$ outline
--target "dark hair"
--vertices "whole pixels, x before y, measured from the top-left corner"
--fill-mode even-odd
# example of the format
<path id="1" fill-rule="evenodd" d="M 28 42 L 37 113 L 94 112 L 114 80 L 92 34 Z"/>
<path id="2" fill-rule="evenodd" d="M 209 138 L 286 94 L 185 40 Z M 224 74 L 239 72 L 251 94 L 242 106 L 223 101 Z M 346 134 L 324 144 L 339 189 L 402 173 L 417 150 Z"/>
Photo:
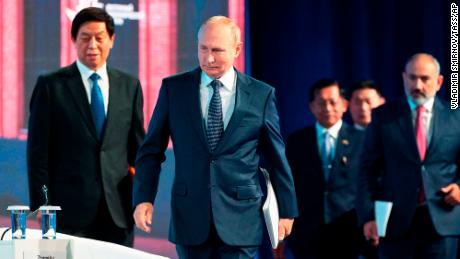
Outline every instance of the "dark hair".
<path id="1" fill-rule="evenodd" d="M 364 80 L 357 82 L 351 86 L 347 92 L 348 92 L 348 99 L 351 99 L 352 96 L 355 91 L 366 89 L 372 89 L 376 91 L 379 96 L 383 96 L 382 95 L 380 87 L 373 81 L 371 80 Z"/>
<path id="2" fill-rule="evenodd" d="M 345 96 L 345 92 L 340 86 L 337 80 L 330 78 L 322 78 L 317 81 L 310 87 L 309 92 L 309 101 L 310 103 L 314 101 L 316 96 L 321 89 L 334 85 L 336 85 L 338 87 L 340 96 L 344 98 Z"/>
<path id="3" fill-rule="evenodd" d="M 107 31 L 110 37 L 112 37 L 115 31 L 115 27 L 113 18 L 104 10 L 100 8 L 94 7 L 89 7 L 81 10 L 75 17 L 72 22 L 71 33 L 72 39 L 76 40 L 79 29 L 83 23 L 91 21 L 105 22 Z"/>

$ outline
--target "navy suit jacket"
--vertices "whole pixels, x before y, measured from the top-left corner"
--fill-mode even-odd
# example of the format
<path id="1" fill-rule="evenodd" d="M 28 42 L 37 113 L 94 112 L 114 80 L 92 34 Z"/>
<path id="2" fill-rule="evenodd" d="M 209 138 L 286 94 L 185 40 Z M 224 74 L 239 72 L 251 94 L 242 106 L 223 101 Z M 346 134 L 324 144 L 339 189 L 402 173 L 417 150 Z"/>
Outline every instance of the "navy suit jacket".
<path id="1" fill-rule="evenodd" d="M 143 111 L 143 98 L 139 80 L 120 71 L 107 67 L 110 86 L 108 109 L 104 136 L 102 140 L 98 139 L 88 98 L 78 69 L 75 63 L 69 66 L 39 77 L 35 86 L 30 105 L 30 111 L 27 150 L 30 202 L 32 210 L 44 204 L 45 199 L 40 187 L 46 185 L 49 190 L 49 204 L 62 206 L 62 210 L 58 214 L 58 229 L 76 231 L 87 228 L 92 224 L 101 204 L 101 199 L 104 199 L 115 224 L 121 228 L 129 228 L 133 227 L 132 210 L 132 181 L 128 169 L 128 164 L 134 165 L 136 153 L 144 138 Z"/>
<path id="2" fill-rule="evenodd" d="M 236 95 L 235 109 L 223 136 L 214 152 L 210 151 L 207 141 L 200 104 L 199 86 L 201 70 L 197 69 L 192 71 L 170 77 L 163 80 L 157 104 L 151 120 L 147 137 L 138 154 L 134 187 L 134 206 L 142 202 L 154 202 L 162 163 L 166 159 L 164 154 L 170 136 L 173 143 L 175 158 L 175 176 L 172 189 L 170 230 L 169 239 L 176 244 L 187 245 L 197 245 L 207 240 L 211 225 L 214 224 L 219 236 L 227 245 L 260 245 L 262 237 L 263 218 L 261 213 L 262 195 L 258 174 L 259 152 L 265 154 L 270 167 L 270 174 L 279 203 L 280 216 L 285 218 L 296 217 L 297 211 L 294 188 L 290 170 L 284 153 L 284 144 L 280 134 L 278 113 L 276 107 L 274 89 L 266 84 L 241 73 L 237 72 Z"/>
<path id="3" fill-rule="evenodd" d="M 330 217 L 333 221 L 343 216 L 348 213 L 354 215 L 347 217 L 355 220 L 348 223 L 357 225 L 355 210 L 355 200 L 357 196 L 357 180 L 359 169 L 359 157 L 363 141 L 364 134 L 344 122 L 339 132 L 338 138 L 336 146 L 336 151 L 328 181 L 326 183 L 319 151 L 315 126 L 308 127 L 297 131 L 289 136 L 286 146 L 286 154 L 293 173 L 299 209 L 299 217 L 295 220 L 291 240 L 301 245 L 306 240 L 310 240 L 316 236 L 319 230 L 324 223 L 324 205 L 325 199 L 328 204 Z"/>
<path id="4" fill-rule="evenodd" d="M 441 235 L 460 235 L 460 207 L 447 205 L 443 200 L 444 194 L 439 190 L 451 183 L 459 183 L 460 131 L 460 112 L 456 110 L 451 110 L 447 104 L 437 97 L 434 102 L 432 121 L 432 137 L 427 150 L 425 160 L 421 161 L 416 142 L 415 133 L 409 106 L 405 98 L 382 106 L 374 110 L 372 122 L 368 128 L 366 133 L 360 184 L 360 199 L 357 205 L 361 224 L 373 220 L 373 202 L 376 198 L 393 202 L 393 208 L 391 212 L 387 229 L 387 237 L 394 237 L 404 235 L 409 230 L 418 202 L 420 187 L 423 183 L 426 199 L 430 215 L 436 230 Z M 377 184 L 380 178 L 381 184 Z"/>

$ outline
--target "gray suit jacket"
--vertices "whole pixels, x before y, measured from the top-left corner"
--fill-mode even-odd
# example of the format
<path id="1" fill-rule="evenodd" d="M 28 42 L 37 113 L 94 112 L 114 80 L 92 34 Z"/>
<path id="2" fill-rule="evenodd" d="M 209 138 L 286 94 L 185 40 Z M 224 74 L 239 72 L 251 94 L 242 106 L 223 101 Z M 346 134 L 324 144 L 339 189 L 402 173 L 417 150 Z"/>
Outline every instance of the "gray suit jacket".
<path id="1" fill-rule="evenodd" d="M 406 98 L 381 106 L 374 111 L 372 122 L 366 132 L 365 144 L 363 152 L 363 161 L 360 176 L 360 198 L 357 206 L 359 213 L 360 222 L 364 223 L 373 219 L 373 201 L 377 198 L 394 202 L 393 207 L 389 220 L 387 231 L 387 237 L 404 235 L 409 229 L 418 203 L 420 187 L 423 183 L 428 208 L 436 231 L 441 235 L 460 235 L 460 206 L 451 206 L 443 201 L 444 194 L 439 190 L 451 183 L 460 183 L 460 110 L 450 110 L 448 105 L 436 97 L 434 104 L 432 122 L 433 128 L 432 137 L 427 150 L 425 160 L 421 161 L 416 143 L 415 132 L 409 107 Z M 380 178 L 381 183 L 377 184 Z"/>

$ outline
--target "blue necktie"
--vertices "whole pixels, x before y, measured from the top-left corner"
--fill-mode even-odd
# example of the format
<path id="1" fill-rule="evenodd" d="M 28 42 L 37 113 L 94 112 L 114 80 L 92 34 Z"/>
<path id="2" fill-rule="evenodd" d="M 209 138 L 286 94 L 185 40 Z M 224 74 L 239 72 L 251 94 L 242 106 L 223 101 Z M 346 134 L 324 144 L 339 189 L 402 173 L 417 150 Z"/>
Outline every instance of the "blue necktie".
<path id="1" fill-rule="evenodd" d="M 331 160 L 332 146 L 331 139 L 332 137 L 328 131 L 323 132 L 323 144 L 321 152 L 321 157 L 323 164 L 323 169 L 325 177 L 326 183 L 328 180 L 331 167 L 331 163 L 332 159 Z"/>
<path id="2" fill-rule="evenodd" d="M 104 131 L 105 117 L 105 113 L 103 96 L 100 87 L 97 81 L 101 78 L 100 77 L 97 73 L 93 73 L 90 77 L 90 78 L 92 82 L 91 97 L 91 106 L 92 112 L 97 134 L 99 139 L 102 139 L 103 131 Z"/>
<path id="3" fill-rule="evenodd" d="M 331 167 L 332 158 L 331 160 L 332 146 L 332 137 L 328 131 L 323 132 L 323 144 L 321 148 L 321 157 L 323 166 L 323 170 L 325 179 L 325 190 L 328 190 L 328 183 L 332 166 Z M 331 221 L 330 206 L 329 200 L 328 193 L 329 192 L 325 191 L 324 196 L 324 219 L 326 224 L 330 222 Z"/>
<path id="4" fill-rule="evenodd" d="M 223 122 L 222 107 L 222 103 L 220 95 L 219 90 L 222 84 L 219 80 L 214 80 L 210 83 L 213 89 L 213 94 L 210 103 L 208 111 L 208 119 L 207 132 L 206 130 L 208 142 L 211 151 L 214 151 L 218 144 L 222 136 L 224 129 Z"/>

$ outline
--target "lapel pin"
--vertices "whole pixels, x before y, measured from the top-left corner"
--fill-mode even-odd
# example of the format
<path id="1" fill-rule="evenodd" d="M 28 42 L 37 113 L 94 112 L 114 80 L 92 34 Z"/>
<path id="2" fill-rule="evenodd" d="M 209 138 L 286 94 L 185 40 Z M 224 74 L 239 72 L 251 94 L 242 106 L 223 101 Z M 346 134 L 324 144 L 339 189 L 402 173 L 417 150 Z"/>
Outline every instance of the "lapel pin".
<path id="1" fill-rule="evenodd" d="M 349 141 L 346 139 L 342 139 L 341 143 L 343 144 L 341 145 L 349 145 Z"/>
<path id="2" fill-rule="evenodd" d="M 346 156 L 342 156 L 342 160 L 341 158 L 342 162 L 342 164 L 347 165 L 348 161 L 347 157 Z"/>

